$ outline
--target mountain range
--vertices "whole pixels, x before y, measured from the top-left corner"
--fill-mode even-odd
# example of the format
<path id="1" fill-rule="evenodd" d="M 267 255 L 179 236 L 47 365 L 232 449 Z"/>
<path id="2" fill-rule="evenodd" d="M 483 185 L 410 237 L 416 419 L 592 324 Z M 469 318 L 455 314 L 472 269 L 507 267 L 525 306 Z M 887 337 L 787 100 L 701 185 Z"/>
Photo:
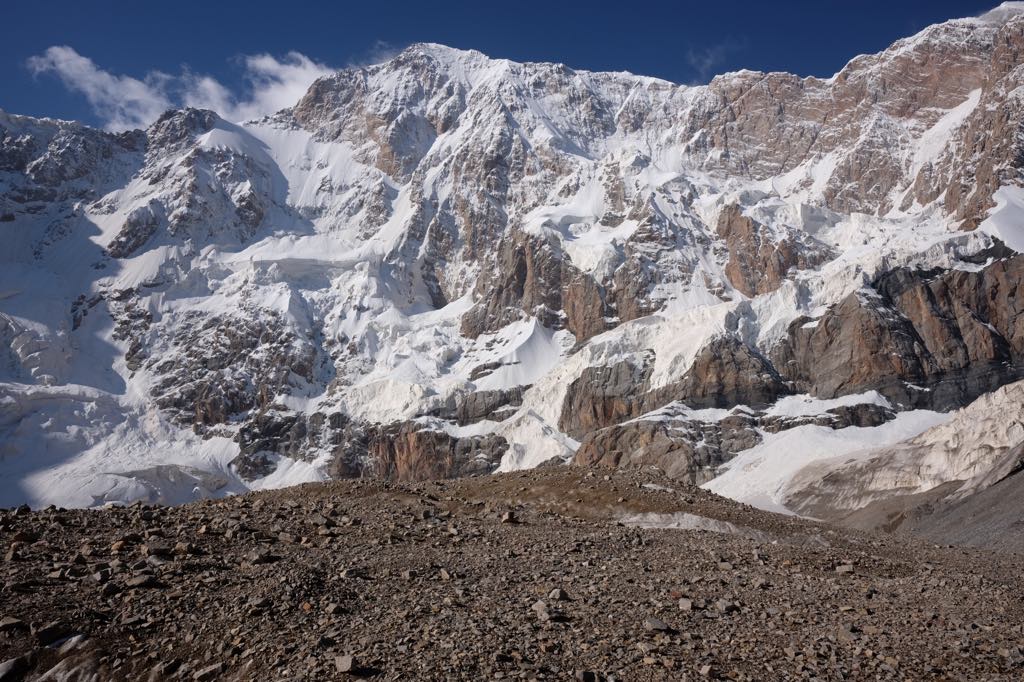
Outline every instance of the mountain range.
<path id="1" fill-rule="evenodd" d="M 1024 461 L 1024 393 L 1024 6 L 1007 3 L 983 16 L 935 24 L 879 53 L 856 57 L 830 79 L 740 70 L 694 87 L 626 73 L 594 73 L 549 63 L 518 63 L 433 44 L 414 44 L 383 64 L 346 69 L 316 81 L 294 106 L 261 119 L 231 123 L 210 110 L 169 110 L 147 129 L 114 134 L 67 121 L 0 113 L 0 503 L 94 507 L 137 500 L 172 503 L 332 478 L 437 479 L 560 464 L 657 467 L 672 476 L 764 509 L 996 544 L 1019 513 L 1003 493 Z M 977 524 L 980 498 L 1006 508 Z"/>

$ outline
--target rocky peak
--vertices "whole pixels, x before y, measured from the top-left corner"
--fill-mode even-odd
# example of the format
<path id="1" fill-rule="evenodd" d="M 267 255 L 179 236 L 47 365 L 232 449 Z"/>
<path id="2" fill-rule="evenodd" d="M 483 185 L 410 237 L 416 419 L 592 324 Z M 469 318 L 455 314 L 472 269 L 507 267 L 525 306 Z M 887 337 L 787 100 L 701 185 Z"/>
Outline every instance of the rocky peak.
<path id="1" fill-rule="evenodd" d="M 163 114 L 146 131 L 148 141 L 151 148 L 159 149 L 163 153 L 169 153 L 182 150 L 193 145 L 196 137 L 213 129 L 217 122 L 222 120 L 214 111 L 189 107 L 178 110 L 170 109 Z"/>

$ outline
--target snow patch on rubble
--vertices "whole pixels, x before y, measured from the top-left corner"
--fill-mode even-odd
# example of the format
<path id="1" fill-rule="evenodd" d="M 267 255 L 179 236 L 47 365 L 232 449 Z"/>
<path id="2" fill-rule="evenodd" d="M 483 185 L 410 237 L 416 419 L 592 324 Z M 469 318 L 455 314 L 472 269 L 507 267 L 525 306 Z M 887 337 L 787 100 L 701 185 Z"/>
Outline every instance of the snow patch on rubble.
<path id="1" fill-rule="evenodd" d="M 949 419 L 949 414 L 923 410 L 915 410 L 897 414 L 893 420 L 876 427 L 849 427 L 837 429 L 814 425 L 805 425 L 775 433 L 762 433 L 762 443 L 747 450 L 742 451 L 720 468 L 717 476 L 701 487 L 729 498 L 769 511 L 792 513 L 784 505 L 787 489 L 791 480 L 802 468 L 816 461 L 870 448 L 891 445 L 916 435 Z"/>

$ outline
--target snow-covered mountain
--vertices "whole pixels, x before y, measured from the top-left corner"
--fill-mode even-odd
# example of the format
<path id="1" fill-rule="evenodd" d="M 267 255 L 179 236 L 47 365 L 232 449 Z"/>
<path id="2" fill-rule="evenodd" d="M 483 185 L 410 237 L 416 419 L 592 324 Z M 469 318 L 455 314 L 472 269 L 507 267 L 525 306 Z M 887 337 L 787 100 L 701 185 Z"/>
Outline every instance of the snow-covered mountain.
<path id="1" fill-rule="evenodd" d="M 91 505 L 142 498 L 171 502 L 330 477 L 443 477 L 535 466 L 552 459 L 616 465 L 652 463 L 693 482 L 708 482 L 735 456 L 769 462 L 778 484 L 733 466 L 710 486 L 770 508 L 780 508 L 797 465 L 855 447 L 890 445 L 949 419 L 946 413 L 1024 375 L 1024 190 L 1020 189 L 1024 154 L 1024 7 L 1008 2 L 985 16 L 936 24 L 878 54 L 857 57 L 829 80 L 742 70 L 693 88 L 627 73 L 590 73 L 555 64 L 517 63 L 430 44 L 413 45 L 388 62 L 320 78 L 293 108 L 237 125 L 204 110 L 169 111 L 145 131 L 111 134 L 70 122 L 0 114 L 0 504 Z M 813 447 L 795 448 L 792 437 L 816 429 Z"/>

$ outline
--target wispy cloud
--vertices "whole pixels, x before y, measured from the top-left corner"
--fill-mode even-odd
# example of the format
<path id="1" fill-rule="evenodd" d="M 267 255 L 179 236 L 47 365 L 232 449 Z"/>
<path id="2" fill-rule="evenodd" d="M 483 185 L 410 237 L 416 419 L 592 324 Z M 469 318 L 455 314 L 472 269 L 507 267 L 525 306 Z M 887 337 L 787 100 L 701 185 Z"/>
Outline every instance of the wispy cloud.
<path id="1" fill-rule="evenodd" d="M 228 120 L 240 121 L 275 112 L 297 102 L 315 79 L 331 73 L 335 70 L 298 52 L 290 52 L 280 59 L 268 54 L 246 56 L 242 58 L 245 86 L 241 93 L 235 93 L 211 76 L 196 74 L 185 68 L 179 76 L 153 71 L 140 80 L 131 76 L 114 74 L 101 68 L 69 46 L 52 46 L 42 54 L 30 58 L 26 65 L 35 74 L 53 73 L 69 89 L 85 96 L 94 112 L 108 130 L 122 130 L 147 126 L 167 109 L 183 105 L 212 109 Z"/>
<path id="2" fill-rule="evenodd" d="M 694 82 L 706 83 L 714 76 L 726 61 L 730 54 L 742 49 L 744 43 L 731 39 L 708 47 L 697 49 L 689 49 L 686 57 L 688 65 L 692 68 L 695 74 Z"/>
<path id="3" fill-rule="evenodd" d="M 127 76 L 114 75 L 100 68 L 90 59 L 81 55 L 69 46 L 52 46 L 41 55 L 31 57 L 27 63 L 29 69 L 35 74 L 50 72 L 56 74 L 67 88 L 85 95 L 93 110 L 109 129 L 119 130 L 143 126 L 151 122 L 172 105 L 166 93 L 169 76 L 159 72 L 152 72 L 142 80 Z"/>
<path id="4" fill-rule="evenodd" d="M 390 60 L 399 54 L 405 48 L 383 40 L 376 40 L 366 52 L 362 55 L 349 60 L 347 66 L 351 68 L 360 68 L 382 63 Z"/>
<path id="5" fill-rule="evenodd" d="M 245 96 L 239 97 L 212 77 L 185 72 L 180 79 L 181 89 L 181 101 L 188 106 L 213 109 L 228 120 L 241 121 L 271 113 L 295 104 L 302 96 L 314 80 L 335 71 L 297 52 L 289 52 L 282 60 L 267 54 L 247 56 L 243 58 L 247 88 Z"/>

